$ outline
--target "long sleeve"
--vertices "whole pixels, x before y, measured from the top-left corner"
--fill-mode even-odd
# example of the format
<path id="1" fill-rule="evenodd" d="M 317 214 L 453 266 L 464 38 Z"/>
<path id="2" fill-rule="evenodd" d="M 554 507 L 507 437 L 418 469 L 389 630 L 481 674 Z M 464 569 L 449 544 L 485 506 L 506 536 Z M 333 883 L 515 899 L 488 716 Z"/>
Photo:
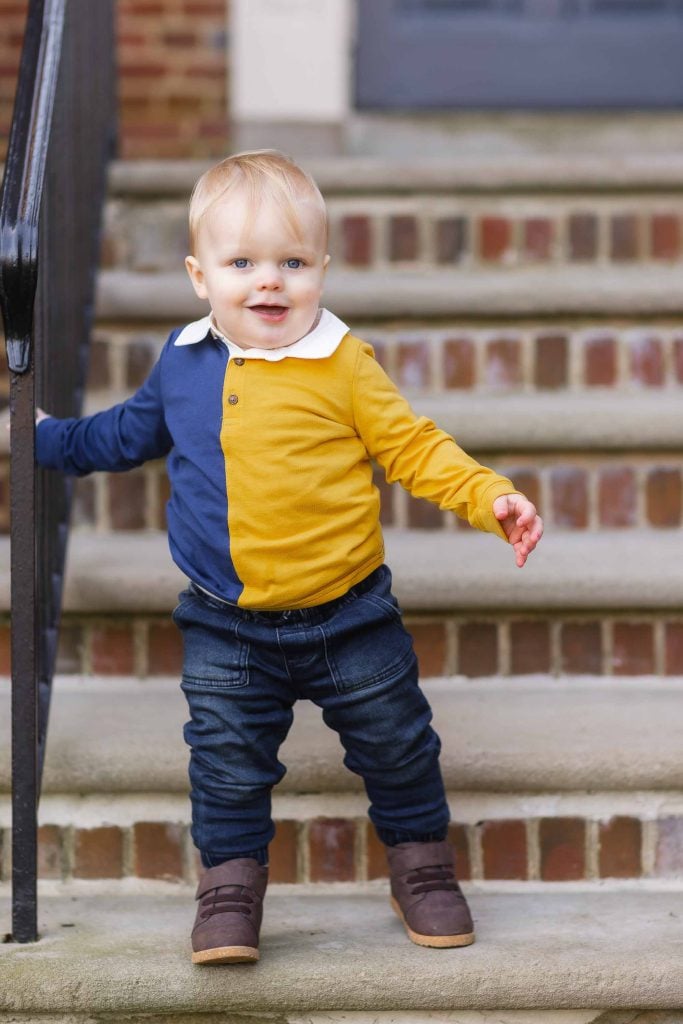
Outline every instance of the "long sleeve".
<path id="1" fill-rule="evenodd" d="M 84 475 L 96 470 L 125 471 L 146 461 L 166 455 L 174 444 L 166 425 L 161 394 L 161 367 L 158 361 L 150 375 L 138 391 L 128 400 L 102 412 L 87 417 L 60 419 L 49 417 L 38 424 L 36 430 L 36 459 L 40 466 L 61 470 L 70 475 Z"/>
<path id="2" fill-rule="evenodd" d="M 461 449 L 450 435 L 441 430 L 427 417 L 418 417 L 375 359 L 369 346 L 364 344 L 359 352 L 354 379 L 354 415 L 356 428 L 369 453 L 384 468 L 388 483 L 400 482 L 413 496 L 430 500 L 442 509 L 451 510 L 478 529 L 497 534 L 507 541 L 505 533 L 492 511 L 493 502 L 497 497 L 516 491 L 512 482 L 480 464 Z"/>

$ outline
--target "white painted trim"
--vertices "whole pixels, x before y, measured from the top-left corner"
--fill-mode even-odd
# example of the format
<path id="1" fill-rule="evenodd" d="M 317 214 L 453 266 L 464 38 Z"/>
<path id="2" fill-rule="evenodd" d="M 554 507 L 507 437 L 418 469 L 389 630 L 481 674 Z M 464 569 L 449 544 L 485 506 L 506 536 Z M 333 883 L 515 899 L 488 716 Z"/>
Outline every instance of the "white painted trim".
<path id="1" fill-rule="evenodd" d="M 233 0 L 231 23 L 231 113 L 235 122 L 286 122 L 338 124 L 345 122 L 351 108 L 351 87 L 352 37 L 355 0 L 255 0 Z"/>

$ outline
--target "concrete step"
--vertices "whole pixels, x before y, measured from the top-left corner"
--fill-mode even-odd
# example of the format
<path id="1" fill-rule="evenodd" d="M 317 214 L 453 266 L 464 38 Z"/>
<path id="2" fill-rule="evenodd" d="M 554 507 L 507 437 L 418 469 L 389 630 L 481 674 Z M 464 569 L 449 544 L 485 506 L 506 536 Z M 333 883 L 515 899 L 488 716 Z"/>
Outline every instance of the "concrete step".
<path id="1" fill-rule="evenodd" d="M 43 897 L 40 910 L 40 942 L 30 945 L 0 944 L 0 1022 L 113 1020 L 170 1022 L 217 1021 L 294 1024 L 401 1022 L 540 1024 L 627 1024 L 681 1021 L 676 1014 L 657 1016 L 636 1011 L 675 1011 L 683 1005 L 683 943 L 677 899 L 673 893 L 582 892 L 484 893 L 469 891 L 477 933 L 477 942 L 467 949 L 434 951 L 411 945 L 390 909 L 385 886 L 315 887 L 293 893 L 288 887 L 272 888 L 266 900 L 259 965 L 206 969 L 191 965 L 189 939 L 194 910 L 189 889 L 177 894 Z M 2 901 L 2 919 L 8 923 L 8 901 Z"/>
<path id="2" fill-rule="evenodd" d="M 680 534 L 672 530 L 548 534 L 522 571 L 516 567 L 509 547 L 494 537 L 472 532 L 385 530 L 387 560 L 393 571 L 396 594 L 405 612 L 488 611 L 514 608 L 515 612 L 550 610 L 675 610 L 683 604 L 683 577 L 679 570 Z M 164 532 L 143 531 L 111 534 L 75 533 L 71 539 L 64 604 L 66 612 L 101 613 L 127 615 L 143 612 L 166 612 L 172 609 L 185 579 L 171 561 Z M 9 540 L 0 539 L 0 610 L 9 610 Z"/>
<path id="3" fill-rule="evenodd" d="M 683 311 L 683 298 L 679 289 L 680 267 L 645 264 L 634 266 L 585 266 L 565 265 L 547 268 L 518 268 L 514 270 L 464 269 L 455 273 L 437 268 L 349 270 L 330 269 L 323 300 L 340 318 L 373 321 L 389 318 L 412 320 L 477 317 L 514 319 L 526 317 L 589 316 L 609 317 L 680 316 Z M 129 269 L 103 270 L 98 277 L 96 309 L 99 320 L 107 322 L 187 322 L 206 314 L 205 304 L 195 297 L 186 272 L 136 272 Z"/>
<path id="4" fill-rule="evenodd" d="M 442 765 L 452 820 L 450 831 L 462 879 L 564 882 L 624 879 L 637 888 L 680 883 L 683 878 L 683 776 L 680 765 L 680 679 L 663 684 L 655 679 L 529 679 L 424 680 L 443 745 Z M 176 679 L 137 680 L 116 678 L 72 679 L 56 679 L 50 722 L 46 767 L 39 813 L 39 868 L 41 879 L 108 884 L 154 886 L 156 880 L 196 882 L 200 864 L 191 839 L 186 750 L 181 735 L 188 711 Z M 273 794 L 273 815 L 277 828 L 270 852 L 273 880 L 287 882 L 365 880 L 386 877 L 386 857 L 367 816 L 367 799 L 358 778 L 345 769 L 337 737 L 323 726 L 319 710 L 304 700 L 297 705 L 294 725 L 280 755 L 289 772 Z M 10 876 L 9 683 L 0 683 L 0 860 L 0 879 Z"/>
<path id="5" fill-rule="evenodd" d="M 568 680 L 528 677 L 517 679 L 430 679 L 422 684 L 434 710 L 434 723 L 443 743 L 442 768 L 447 789 L 471 792 L 520 793 L 674 791 L 683 790 L 683 716 L 678 712 L 683 691 L 681 680 L 583 678 Z M 57 678 L 52 709 L 43 790 L 45 794 L 185 793 L 187 789 L 187 753 L 182 742 L 182 727 L 187 718 L 187 705 L 175 678 L 148 680 Z M 278 789 L 284 793 L 347 793 L 362 790 L 361 780 L 342 766 L 342 750 L 335 734 L 323 725 L 319 709 L 306 700 L 297 704 L 294 725 L 282 749 L 282 759 L 289 769 Z M 9 686 L 1 680 L 0 752 L 0 791 L 9 790 Z"/>
<path id="6" fill-rule="evenodd" d="M 679 192 L 683 175 L 683 161 L 679 151 L 593 154 L 577 152 L 573 145 L 567 152 L 539 154 L 517 152 L 508 154 L 503 162 L 499 157 L 462 153 L 455 157 L 429 155 L 418 159 L 374 156 L 341 156 L 325 159 L 312 157 L 306 160 L 306 167 L 327 196 L 354 194 L 437 193 L 453 192 L 457 194 L 526 190 L 545 193 L 573 189 L 599 193 L 620 192 L 625 190 L 658 192 L 663 191 Z M 109 192 L 111 196 L 186 198 L 200 175 L 211 165 L 211 161 L 173 160 L 113 161 L 109 171 Z M 555 117 L 551 125 L 558 127 Z"/>
<path id="7" fill-rule="evenodd" d="M 551 393 L 510 394 L 446 392 L 426 394 L 416 389 L 406 389 L 406 394 L 416 412 L 433 420 L 468 452 L 504 453 L 508 458 L 527 453 L 611 453 L 655 453 L 655 458 L 666 453 L 683 454 L 683 403 L 680 395 L 673 390 L 652 392 L 566 391 Z M 83 412 L 88 415 L 105 409 L 128 398 L 133 391 L 100 391 L 88 393 Z M 9 454 L 9 436 L 0 418 L 0 456 Z"/>

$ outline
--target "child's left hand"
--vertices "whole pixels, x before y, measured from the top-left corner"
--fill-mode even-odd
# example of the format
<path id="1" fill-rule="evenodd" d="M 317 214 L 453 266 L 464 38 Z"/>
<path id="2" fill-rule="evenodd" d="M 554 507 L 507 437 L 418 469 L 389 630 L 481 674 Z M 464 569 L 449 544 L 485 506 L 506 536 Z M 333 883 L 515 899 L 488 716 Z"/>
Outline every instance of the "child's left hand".
<path id="1" fill-rule="evenodd" d="M 501 525 L 515 551 L 517 567 L 523 567 L 529 554 L 535 549 L 543 534 L 543 522 L 533 503 L 520 493 L 511 493 L 499 497 L 494 501 L 493 506 L 494 515 Z"/>

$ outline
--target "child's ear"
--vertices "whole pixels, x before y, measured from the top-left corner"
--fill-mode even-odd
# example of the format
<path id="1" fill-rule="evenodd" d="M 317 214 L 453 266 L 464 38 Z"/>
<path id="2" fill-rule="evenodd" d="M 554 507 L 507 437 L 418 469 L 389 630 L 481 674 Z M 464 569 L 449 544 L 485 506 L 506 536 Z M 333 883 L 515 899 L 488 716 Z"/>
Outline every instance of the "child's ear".
<path id="1" fill-rule="evenodd" d="M 329 254 L 328 254 L 324 256 L 323 265 L 323 270 L 326 271 L 330 262 L 330 258 L 331 258 Z"/>
<path id="2" fill-rule="evenodd" d="M 187 256 L 185 260 L 185 265 L 187 270 L 195 292 L 200 299 L 207 299 L 208 295 L 204 281 L 204 276 L 198 260 L 193 256 Z"/>

